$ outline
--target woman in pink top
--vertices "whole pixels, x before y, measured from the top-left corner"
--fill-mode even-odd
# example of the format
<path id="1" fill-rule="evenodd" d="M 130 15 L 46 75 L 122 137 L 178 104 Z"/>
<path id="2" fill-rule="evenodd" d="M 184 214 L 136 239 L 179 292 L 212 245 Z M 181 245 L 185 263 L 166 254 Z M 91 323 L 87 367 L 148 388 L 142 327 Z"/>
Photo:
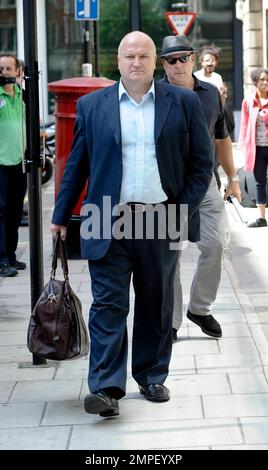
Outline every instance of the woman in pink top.
<path id="1" fill-rule="evenodd" d="M 244 99 L 242 103 L 240 134 L 239 139 L 240 147 L 245 151 L 245 165 L 244 167 L 246 171 L 253 171 L 256 183 L 256 203 L 258 210 L 259 216 L 256 220 L 248 225 L 248 227 L 263 227 L 267 226 L 267 221 L 265 217 L 265 211 L 267 200 L 266 187 L 268 163 L 268 69 L 260 68 L 252 71 L 251 78 L 256 87 L 256 91 L 254 95 L 248 99 Z"/>

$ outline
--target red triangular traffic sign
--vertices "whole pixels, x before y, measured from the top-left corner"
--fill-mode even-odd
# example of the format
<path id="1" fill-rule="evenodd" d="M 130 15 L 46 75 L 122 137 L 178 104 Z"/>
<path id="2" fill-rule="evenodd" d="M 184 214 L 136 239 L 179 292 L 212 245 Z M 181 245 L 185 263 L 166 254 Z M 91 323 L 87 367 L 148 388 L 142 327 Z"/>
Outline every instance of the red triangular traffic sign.
<path id="1" fill-rule="evenodd" d="M 166 18 L 172 29 L 175 34 L 183 34 L 187 35 L 191 27 L 194 22 L 196 17 L 196 13 L 192 12 L 165 12 L 165 14 Z"/>

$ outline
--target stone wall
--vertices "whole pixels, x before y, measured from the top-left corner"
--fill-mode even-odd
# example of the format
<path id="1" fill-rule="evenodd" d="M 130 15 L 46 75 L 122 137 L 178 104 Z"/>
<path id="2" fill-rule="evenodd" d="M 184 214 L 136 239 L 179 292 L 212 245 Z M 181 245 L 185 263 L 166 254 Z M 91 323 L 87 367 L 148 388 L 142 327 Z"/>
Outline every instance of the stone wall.
<path id="1" fill-rule="evenodd" d="M 247 94 L 254 89 L 250 78 L 250 74 L 253 69 L 267 65 L 264 62 L 264 49 L 266 52 L 266 45 L 264 46 L 266 39 L 266 31 L 263 30 L 264 24 L 264 14 L 265 10 L 264 8 L 265 0 L 237 0 L 237 15 L 243 22 L 243 63 L 244 85 L 244 94 Z"/>

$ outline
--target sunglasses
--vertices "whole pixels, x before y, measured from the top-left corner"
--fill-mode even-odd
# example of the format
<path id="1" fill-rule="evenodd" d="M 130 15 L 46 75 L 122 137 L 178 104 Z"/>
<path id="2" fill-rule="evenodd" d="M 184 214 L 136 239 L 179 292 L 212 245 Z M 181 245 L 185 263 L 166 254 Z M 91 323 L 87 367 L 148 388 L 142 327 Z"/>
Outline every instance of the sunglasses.
<path id="1" fill-rule="evenodd" d="M 169 63 L 167 64 L 174 65 L 177 63 L 178 60 L 180 63 L 184 63 L 188 62 L 189 59 L 192 54 L 187 54 L 189 55 L 179 57 L 177 58 L 172 58 L 164 57 L 164 59 Z"/>

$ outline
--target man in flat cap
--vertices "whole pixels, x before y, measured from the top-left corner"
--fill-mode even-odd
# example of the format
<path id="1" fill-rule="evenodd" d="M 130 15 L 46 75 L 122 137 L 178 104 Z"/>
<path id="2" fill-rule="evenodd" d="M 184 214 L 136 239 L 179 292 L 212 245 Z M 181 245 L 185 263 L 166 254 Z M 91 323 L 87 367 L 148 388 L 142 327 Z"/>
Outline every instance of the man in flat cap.
<path id="1" fill-rule="evenodd" d="M 222 330 L 220 324 L 210 313 L 212 304 L 216 298 L 221 276 L 223 254 L 228 242 L 229 236 L 228 221 L 224 203 L 218 190 L 215 177 L 213 177 L 208 190 L 199 208 L 200 218 L 200 241 L 196 236 L 199 219 L 198 212 L 191 218 L 188 229 L 188 237 L 190 241 L 197 242 L 200 254 L 190 293 L 190 301 L 188 306 L 187 317 L 201 328 L 204 333 L 210 336 L 218 338 L 222 336 Z M 206 118 L 210 136 L 215 146 L 217 157 L 227 176 L 228 182 L 224 199 L 231 195 L 235 195 L 240 202 L 240 188 L 233 161 L 231 140 L 229 136 L 224 117 L 224 113 L 219 92 L 215 86 L 197 79 L 193 72 L 195 61 L 195 52 L 188 39 L 185 35 L 164 37 L 161 56 L 162 64 L 165 71 L 165 76 L 162 82 L 184 87 L 195 91 L 198 95 Z M 183 305 L 179 260 L 176 271 L 174 291 L 175 301 L 173 316 L 173 341 L 177 340 L 177 331 L 181 325 Z"/>

